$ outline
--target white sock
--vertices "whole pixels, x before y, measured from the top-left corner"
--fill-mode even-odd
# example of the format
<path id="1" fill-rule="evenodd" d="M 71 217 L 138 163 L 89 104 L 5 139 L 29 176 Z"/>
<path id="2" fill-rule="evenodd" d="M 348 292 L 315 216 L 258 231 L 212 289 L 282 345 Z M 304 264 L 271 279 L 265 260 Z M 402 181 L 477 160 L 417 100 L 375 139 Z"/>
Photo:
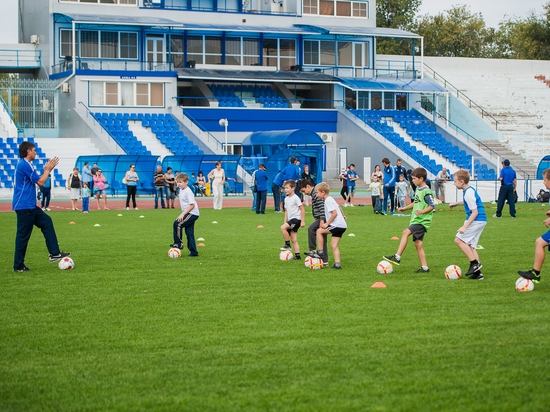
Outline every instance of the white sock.
<path id="1" fill-rule="evenodd" d="M 422 266 L 422 269 L 426 270 L 430 269 L 426 266 Z"/>
<path id="2" fill-rule="evenodd" d="M 399 261 L 401 256 L 397 254 L 395 254 L 395 256 Z"/>

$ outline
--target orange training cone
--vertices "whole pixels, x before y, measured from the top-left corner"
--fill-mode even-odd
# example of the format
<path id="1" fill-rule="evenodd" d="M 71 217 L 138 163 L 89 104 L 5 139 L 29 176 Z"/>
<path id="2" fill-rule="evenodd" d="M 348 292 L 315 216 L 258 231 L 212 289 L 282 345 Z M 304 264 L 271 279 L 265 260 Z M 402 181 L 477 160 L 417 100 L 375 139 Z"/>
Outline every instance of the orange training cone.
<path id="1" fill-rule="evenodd" d="M 386 285 L 384 283 L 380 282 L 377 282 L 370 287 L 372 288 L 386 288 Z"/>

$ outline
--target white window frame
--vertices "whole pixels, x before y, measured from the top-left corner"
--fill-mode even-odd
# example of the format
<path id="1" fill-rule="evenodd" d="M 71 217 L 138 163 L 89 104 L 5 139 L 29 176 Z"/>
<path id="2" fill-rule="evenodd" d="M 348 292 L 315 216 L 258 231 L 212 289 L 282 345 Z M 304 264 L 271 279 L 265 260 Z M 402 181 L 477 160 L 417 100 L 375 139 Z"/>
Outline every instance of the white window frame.
<path id="1" fill-rule="evenodd" d="M 101 0 L 97 0 L 93 2 L 82 0 L 57 0 L 60 2 L 65 3 L 80 3 L 88 5 L 111 6 L 129 6 L 134 7 L 138 6 L 138 4 L 139 0 L 117 0 L 113 0 L 114 3 L 109 3 L 101 2 Z M 123 4 L 123 1 L 127 2 Z M 130 2 L 135 2 L 131 4 L 130 3 Z"/>
<path id="2" fill-rule="evenodd" d="M 91 97 L 89 93 L 88 98 L 88 107 L 123 107 L 127 108 L 132 107 L 153 107 L 157 108 L 161 107 L 165 107 L 166 88 L 164 82 L 151 82 L 119 81 L 99 80 L 101 81 L 90 80 L 88 83 L 102 83 L 103 87 L 102 105 L 91 105 Z M 133 84 L 133 99 L 134 105 L 132 106 L 127 105 L 123 106 L 122 103 L 122 96 L 121 92 L 122 88 L 121 83 L 129 83 Z M 152 84 L 162 84 L 162 106 L 151 106 L 152 96 L 151 91 L 152 87 Z M 148 100 L 147 105 L 137 105 L 137 84 L 148 84 Z M 107 87 L 107 83 L 117 83 L 117 105 L 107 105 L 107 95 L 106 91 Z M 91 87 L 89 84 L 88 90 L 90 91 Z"/>
<path id="3" fill-rule="evenodd" d="M 139 61 L 139 33 L 130 31 L 91 30 L 75 30 L 76 44 L 76 51 L 77 57 L 81 57 L 81 31 L 98 32 L 98 57 L 82 57 L 82 59 L 92 59 L 115 60 L 124 60 Z M 118 37 L 118 58 L 112 58 L 102 57 L 101 42 L 101 37 L 103 32 L 113 33 L 117 33 Z M 121 57 L 121 34 L 132 34 L 136 36 L 136 58 L 125 58 Z M 62 53 L 62 40 L 63 32 L 69 32 L 71 39 L 71 47 L 72 45 L 72 30 L 62 28 L 59 32 L 59 57 L 62 58 L 66 57 Z M 71 49 L 72 52 L 72 46 Z"/>
<path id="4" fill-rule="evenodd" d="M 333 0 L 334 4 L 334 9 L 333 7 L 334 12 L 332 15 L 320 14 L 320 0 L 311 0 L 317 3 L 316 9 L 318 13 L 311 13 L 306 11 L 302 3 L 303 14 L 308 15 L 315 15 L 323 17 L 328 17 L 351 18 L 369 18 L 370 11 L 369 6 L 369 1 L 355 1 L 337 0 Z M 351 16 L 341 16 L 337 14 L 337 2 L 347 2 L 351 3 Z M 354 14 L 354 5 L 356 4 L 365 5 L 366 15 L 362 16 Z M 323 1 L 329 1 L 325 0 Z M 312 6 L 309 7 L 312 8 Z"/>

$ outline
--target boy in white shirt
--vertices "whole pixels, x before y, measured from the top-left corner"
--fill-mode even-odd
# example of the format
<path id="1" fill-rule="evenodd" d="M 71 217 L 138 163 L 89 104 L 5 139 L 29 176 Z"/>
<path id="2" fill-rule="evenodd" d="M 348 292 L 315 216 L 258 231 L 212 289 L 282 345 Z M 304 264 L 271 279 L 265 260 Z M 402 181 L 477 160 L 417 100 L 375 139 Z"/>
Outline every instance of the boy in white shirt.
<path id="1" fill-rule="evenodd" d="M 186 173 L 179 173 L 176 178 L 176 183 L 180 191 L 179 197 L 182 213 L 178 216 L 173 225 L 173 229 L 174 243 L 169 246 L 180 249 L 184 248 L 182 236 L 184 229 L 187 239 L 187 246 L 190 252 L 189 257 L 198 257 L 198 252 L 196 246 L 194 234 L 194 226 L 195 222 L 199 217 L 199 209 L 192 190 L 188 187 L 189 177 Z"/>
<path id="2" fill-rule="evenodd" d="M 323 248 L 324 242 L 323 235 L 331 234 L 331 245 L 335 262 L 334 266 L 330 269 L 341 269 L 340 258 L 340 252 L 338 246 L 340 240 L 347 227 L 346 219 L 340 207 L 336 202 L 334 198 L 330 196 L 330 188 L 328 184 L 324 182 L 321 182 L 315 188 L 318 199 L 324 199 L 325 203 L 325 223 L 323 223 L 317 231 L 317 240 L 319 249 L 316 253 L 314 257 L 323 259 L 323 261 L 328 260 L 328 256 L 324 256 Z"/>
<path id="3" fill-rule="evenodd" d="M 378 176 L 374 175 L 367 191 L 371 191 L 371 197 L 373 209 L 375 214 L 379 213 L 380 194 L 381 192 L 382 186 L 380 182 L 378 180 Z"/>
<path id="4" fill-rule="evenodd" d="M 405 197 L 409 194 L 408 183 L 405 179 L 405 177 L 402 173 L 399 177 L 399 181 L 400 182 L 396 183 L 397 193 L 396 193 L 398 201 L 399 207 L 406 207 Z"/>
<path id="5" fill-rule="evenodd" d="M 288 260 L 301 260 L 299 246 L 297 240 L 297 232 L 300 227 L 305 227 L 305 210 L 299 197 L 295 193 L 296 184 L 294 180 L 287 180 L 284 184 L 284 188 L 286 196 L 284 201 L 285 211 L 285 223 L 281 226 L 281 230 L 286 245 L 280 249 L 291 251 L 290 241 L 292 241 L 292 245 L 296 256 Z"/>

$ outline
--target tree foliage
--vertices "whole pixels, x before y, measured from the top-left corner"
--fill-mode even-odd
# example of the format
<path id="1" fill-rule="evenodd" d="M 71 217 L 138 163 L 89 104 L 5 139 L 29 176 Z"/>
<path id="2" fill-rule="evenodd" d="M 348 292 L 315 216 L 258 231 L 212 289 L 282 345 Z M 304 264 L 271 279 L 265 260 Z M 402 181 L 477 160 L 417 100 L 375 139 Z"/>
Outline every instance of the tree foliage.
<path id="1" fill-rule="evenodd" d="M 412 31 L 414 25 L 415 17 L 419 9 L 422 0 L 383 0 L 376 3 L 376 13 L 377 27 L 392 28 Z M 408 40 L 380 39 L 377 42 L 377 53 L 382 54 L 411 54 L 411 42 Z"/>

